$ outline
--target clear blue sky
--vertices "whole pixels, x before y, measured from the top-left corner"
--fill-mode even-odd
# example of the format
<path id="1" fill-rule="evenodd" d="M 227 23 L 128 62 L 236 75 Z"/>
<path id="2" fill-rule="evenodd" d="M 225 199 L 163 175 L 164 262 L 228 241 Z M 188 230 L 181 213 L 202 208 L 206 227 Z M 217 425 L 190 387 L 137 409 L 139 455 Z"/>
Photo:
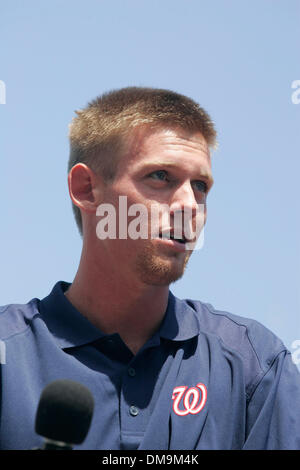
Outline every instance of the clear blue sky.
<path id="1" fill-rule="evenodd" d="M 57 280 L 73 281 L 81 253 L 81 240 L 74 221 L 67 189 L 68 125 L 76 110 L 104 91 L 130 85 L 139 85 L 169 88 L 192 97 L 211 113 L 219 134 L 219 148 L 212 158 L 215 183 L 208 200 L 208 218 L 203 249 L 193 255 L 184 278 L 170 287 L 178 297 L 199 299 L 236 314 L 257 319 L 283 339 L 287 346 L 300 337 L 300 241 L 299 193 L 300 105 L 292 102 L 292 82 L 300 79 L 300 0 L 266 0 L 50 0 L 2 0 L 0 4 L 0 79 L 6 84 L 6 104 L 0 104 L 1 217 L 0 280 L 0 304 L 28 302 L 32 297 L 45 297 Z"/>

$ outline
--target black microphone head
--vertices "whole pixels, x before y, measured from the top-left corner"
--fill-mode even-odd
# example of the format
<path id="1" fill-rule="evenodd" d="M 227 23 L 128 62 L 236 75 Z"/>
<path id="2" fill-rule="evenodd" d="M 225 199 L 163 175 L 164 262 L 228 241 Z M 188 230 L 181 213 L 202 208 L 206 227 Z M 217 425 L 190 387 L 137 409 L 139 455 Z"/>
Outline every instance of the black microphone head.
<path id="1" fill-rule="evenodd" d="M 62 442 L 70 444 L 79 444 L 83 442 L 88 432 L 93 414 L 94 404 L 94 400 L 92 394 L 86 387 L 79 383 L 71 380 L 63 379 L 52 382 L 45 387 L 41 395 L 36 416 L 35 427 L 36 433 L 48 439 Z"/>

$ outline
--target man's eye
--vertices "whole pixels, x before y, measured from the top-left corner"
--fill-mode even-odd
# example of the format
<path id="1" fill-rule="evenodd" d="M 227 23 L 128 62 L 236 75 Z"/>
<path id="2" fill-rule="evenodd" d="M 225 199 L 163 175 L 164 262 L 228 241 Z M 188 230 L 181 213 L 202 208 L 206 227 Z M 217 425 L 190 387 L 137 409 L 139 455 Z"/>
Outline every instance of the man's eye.
<path id="1" fill-rule="evenodd" d="M 152 172 L 150 175 L 151 178 L 162 181 L 165 180 L 166 176 L 167 176 L 167 172 L 163 170 L 157 170 L 159 171 Z"/>
<path id="2" fill-rule="evenodd" d="M 208 186 L 206 182 L 199 180 L 201 181 L 197 181 L 196 180 L 195 185 L 197 189 L 198 190 L 203 192 L 206 193 L 208 189 Z"/>

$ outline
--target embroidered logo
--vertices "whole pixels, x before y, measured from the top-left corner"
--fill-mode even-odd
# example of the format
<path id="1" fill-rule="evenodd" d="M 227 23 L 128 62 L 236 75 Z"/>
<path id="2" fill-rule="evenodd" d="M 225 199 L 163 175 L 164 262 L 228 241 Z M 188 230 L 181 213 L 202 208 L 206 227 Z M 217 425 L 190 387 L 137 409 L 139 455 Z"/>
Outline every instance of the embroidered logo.
<path id="1" fill-rule="evenodd" d="M 173 409 L 176 414 L 180 416 L 184 416 L 190 414 L 196 414 L 200 412 L 204 408 L 207 398 L 207 390 L 205 384 L 199 383 L 194 387 L 189 388 L 186 386 L 181 386 L 174 388 L 172 398 L 174 400 L 173 405 Z M 181 401 L 182 399 L 182 404 L 180 408 L 179 406 Z"/>

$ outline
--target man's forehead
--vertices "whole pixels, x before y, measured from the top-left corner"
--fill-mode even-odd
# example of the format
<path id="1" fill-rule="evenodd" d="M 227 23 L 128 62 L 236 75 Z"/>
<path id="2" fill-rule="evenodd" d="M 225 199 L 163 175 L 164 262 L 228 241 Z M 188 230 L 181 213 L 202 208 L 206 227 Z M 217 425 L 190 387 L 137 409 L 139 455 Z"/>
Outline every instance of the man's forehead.
<path id="1" fill-rule="evenodd" d="M 203 135 L 199 132 L 189 132 L 183 129 L 163 128 L 153 130 L 147 129 L 144 131 L 137 132 L 132 138 L 128 156 L 131 162 L 140 160 L 149 156 L 157 156 L 158 158 L 162 155 L 157 155 L 156 152 L 158 150 L 162 153 L 168 153 L 176 155 L 176 153 L 184 151 L 198 153 L 203 157 L 210 161 L 210 154 L 209 147 Z"/>

